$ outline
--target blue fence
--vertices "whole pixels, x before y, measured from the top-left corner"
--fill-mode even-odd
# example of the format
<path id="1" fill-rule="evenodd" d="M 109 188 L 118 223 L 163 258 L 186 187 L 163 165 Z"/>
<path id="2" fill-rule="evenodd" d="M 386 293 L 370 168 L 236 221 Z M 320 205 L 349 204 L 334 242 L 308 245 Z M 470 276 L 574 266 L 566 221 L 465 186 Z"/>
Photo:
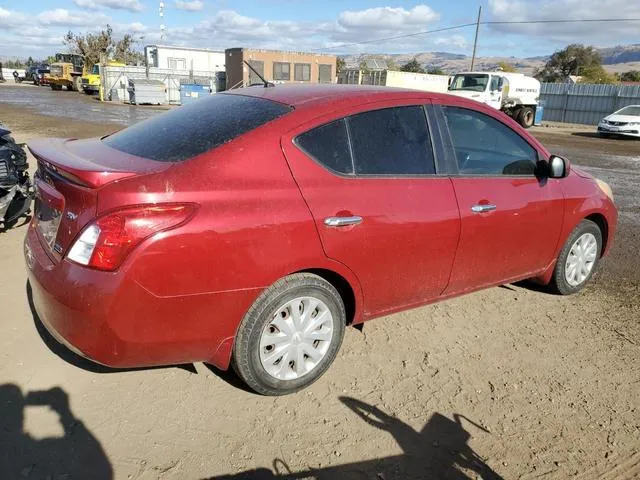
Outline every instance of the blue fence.
<path id="1" fill-rule="evenodd" d="M 595 84 L 576 84 L 542 83 L 540 99 L 544 107 L 543 121 L 550 121 L 596 125 L 605 116 L 628 105 L 640 105 L 640 86 L 603 85 Z"/>

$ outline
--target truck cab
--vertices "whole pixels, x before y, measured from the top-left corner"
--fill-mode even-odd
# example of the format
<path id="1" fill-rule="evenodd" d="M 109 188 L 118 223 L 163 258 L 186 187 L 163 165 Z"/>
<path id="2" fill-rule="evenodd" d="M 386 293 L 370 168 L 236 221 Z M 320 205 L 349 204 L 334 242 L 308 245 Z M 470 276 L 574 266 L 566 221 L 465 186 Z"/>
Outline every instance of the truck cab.
<path id="1" fill-rule="evenodd" d="M 494 72 L 464 72 L 454 75 L 449 85 L 448 93 L 458 96 L 475 100 L 502 111 L 513 118 L 525 128 L 531 127 L 534 123 L 540 92 L 540 82 L 534 78 L 520 73 Z"/>

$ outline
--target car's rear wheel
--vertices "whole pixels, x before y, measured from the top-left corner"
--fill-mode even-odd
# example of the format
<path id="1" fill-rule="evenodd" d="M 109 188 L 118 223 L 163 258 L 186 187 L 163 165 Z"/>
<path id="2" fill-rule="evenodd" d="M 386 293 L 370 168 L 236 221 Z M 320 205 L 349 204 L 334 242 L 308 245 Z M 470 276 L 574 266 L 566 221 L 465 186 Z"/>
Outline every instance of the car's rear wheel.
<path id="1" fill-rule="evenodd" d="M 593 275 L 600 258 L 602 247 L 602 233 L 598 225 L 589 220 L 583 220 L 572 232 L 564 246 L 557 260 L 552 283 L 554 290 L 563 295 L 573 294 L 581 290 Z"/>
<path id="2" fill-rule="evenodd" d="M 341 345 L 344 334 L 346 319 L 344 306 L 338 291 L 328 282 L 319 276 L 307 273 L 286 276 L 262 293 L 244 317 L 237 334 L 233 354 L 233 368 L 250 388 L 263 395 L 282 395 L 292 393 L 306 387 L 318 379 L 331 365 Z"/>

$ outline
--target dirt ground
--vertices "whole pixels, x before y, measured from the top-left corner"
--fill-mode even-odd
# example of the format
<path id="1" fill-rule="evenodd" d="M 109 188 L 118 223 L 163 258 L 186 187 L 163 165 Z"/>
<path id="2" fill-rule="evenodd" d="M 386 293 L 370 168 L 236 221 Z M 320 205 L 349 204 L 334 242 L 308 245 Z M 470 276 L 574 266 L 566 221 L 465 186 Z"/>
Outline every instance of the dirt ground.
<path id="1" fill-rule="evenodd" d="M 615 248 L 588 289 L 573 297 L 556 297 L 525 284 L 509 285 L 369 322 L 362 331 L 348 329 L 341 352 L 329 372 L 311 388 L 289 397 L 265 398 L 243 390 L 234 374 L 217 372 L 202 365 L 128 371 L 110 371 L 85 363 L 51 341 L 38 327 L 29 305 L 22 253 L 23 225 L 0 235 L 0 473 L 1 478 L 234 479 L 270 478 L 421 479 L 640 479 L 640 141 L 595 139 L 590 128 L 537 128 L 532 131 L 553 151 L 566 156 L 612 184 L 621 213 Z M 36 114 L 37 106 L 0 103 L 0 119 L 13 129 L 19 142 L 42 136 L 101 136 L 120 126 L 109 123 L 93 123 Z"/>

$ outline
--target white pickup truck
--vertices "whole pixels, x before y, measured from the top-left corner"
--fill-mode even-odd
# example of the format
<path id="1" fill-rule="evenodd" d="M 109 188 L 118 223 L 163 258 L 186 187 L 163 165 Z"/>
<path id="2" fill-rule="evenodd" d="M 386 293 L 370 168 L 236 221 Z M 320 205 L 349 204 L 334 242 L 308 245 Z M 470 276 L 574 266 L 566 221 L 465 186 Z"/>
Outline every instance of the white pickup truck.
<path id="1" fill-rule="evenodd" d="M 534 78 L 520 73 L 508 73 L 500 72 L 465 72 L 457 74 L 452 78 L 448 88 L 448 93 L 478 101 L 489 105 L 509 115 L 525 128 L 529 128 L 534 124 L 536 111 L 540 94 L 541 83 Z"/>

